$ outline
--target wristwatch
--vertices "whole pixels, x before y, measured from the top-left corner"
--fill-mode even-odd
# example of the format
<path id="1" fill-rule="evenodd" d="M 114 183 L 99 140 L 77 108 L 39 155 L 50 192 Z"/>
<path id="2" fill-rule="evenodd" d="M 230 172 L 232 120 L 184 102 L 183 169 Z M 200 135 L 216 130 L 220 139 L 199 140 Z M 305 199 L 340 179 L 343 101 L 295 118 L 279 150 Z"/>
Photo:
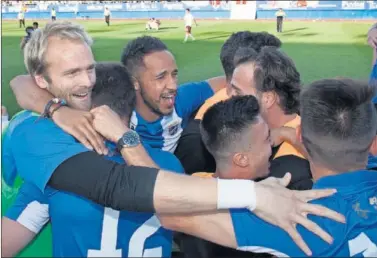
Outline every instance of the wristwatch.
<path id="1" fill-rule="evenodd" d="M 133 131 L 134 130 L 130 130 L 123 134 L 123 136 L 118 140 L 117 144 L 117 148 L 119 151 L 125 148 L 135 147 L 140 144 L 140 138 L 137 132 Z"/>

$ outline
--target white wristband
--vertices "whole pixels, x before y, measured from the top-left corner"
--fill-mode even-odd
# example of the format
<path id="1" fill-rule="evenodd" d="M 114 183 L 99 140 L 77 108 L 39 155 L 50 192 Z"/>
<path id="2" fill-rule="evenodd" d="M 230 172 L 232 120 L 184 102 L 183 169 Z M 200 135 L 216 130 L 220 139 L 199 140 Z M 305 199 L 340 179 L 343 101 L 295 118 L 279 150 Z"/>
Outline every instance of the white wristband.
<path id="1" fill-rule="evenodd" d="M 246 208 L 250 210 L 254 210 L 256 206 L 256 194 L 255 189 L 254 182 L 250 180 L 231 180 L 217 179 L 217 192 L 218 196 L 217 203 L 217 208 L 219 209 L 242 208 Z"/>

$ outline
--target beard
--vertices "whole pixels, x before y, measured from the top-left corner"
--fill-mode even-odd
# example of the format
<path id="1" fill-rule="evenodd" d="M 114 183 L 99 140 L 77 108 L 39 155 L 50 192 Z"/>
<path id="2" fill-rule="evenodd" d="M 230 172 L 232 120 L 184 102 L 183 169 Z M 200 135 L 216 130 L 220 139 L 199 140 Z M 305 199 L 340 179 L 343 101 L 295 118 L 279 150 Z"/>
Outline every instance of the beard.
<path id="1" fill-rule="evenodd" d="M 164 116 L 172 114 L 170 113 L 172 112 L 166 113 L 162 112 L 159 107 L 158 104 L 154 103 L 153 101 L 144 90 L 141 83 L 139 81 L 140 89 L 140 94 L 146 106 L 154 113 L 159 116 Z"/>

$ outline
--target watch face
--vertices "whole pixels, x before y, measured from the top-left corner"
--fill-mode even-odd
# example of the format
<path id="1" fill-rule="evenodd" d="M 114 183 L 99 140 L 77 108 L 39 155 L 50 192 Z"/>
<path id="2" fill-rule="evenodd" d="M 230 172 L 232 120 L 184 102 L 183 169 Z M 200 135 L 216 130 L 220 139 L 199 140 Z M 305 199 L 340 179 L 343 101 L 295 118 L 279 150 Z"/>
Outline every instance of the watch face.
<path id="1" fill-rule="evenodd" d="M 129 131 L 125 133 L 122 138 L 124 145 L 130 147 L 136 146 L 140 143 L 140 139 L 138 134 L 134 131 Z"/>

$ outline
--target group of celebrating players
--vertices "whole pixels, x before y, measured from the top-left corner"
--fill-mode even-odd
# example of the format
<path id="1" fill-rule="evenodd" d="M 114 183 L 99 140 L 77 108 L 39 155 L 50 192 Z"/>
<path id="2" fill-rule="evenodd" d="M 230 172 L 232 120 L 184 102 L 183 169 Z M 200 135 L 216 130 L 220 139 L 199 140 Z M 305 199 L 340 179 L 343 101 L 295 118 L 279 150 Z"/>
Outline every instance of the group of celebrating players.
<path id="1" fill-rule="evenodd" d="M 178 69 L 173 55 L 159 38 L 143 36 L 127 42 L 119 62 L 95 62 L 91 49 L 92 41 L 81 25 L 65 21 L 55 21 L 34 32 L 24 48 L 24 61 L 29 74 L 15 77 L 10 84 L 20 106 L 26 109 L 13 117 L 3 135 L 3 180 L 11 186 L 19 175 L 24 181 L 13 204 L 2 219 L 2 252 L 5 257 L 14 256 L 28 244 L 48 222 L 52 225 L 53 256 L 100 257 L 171 257 L 173 232 L 180 232 L 175 239 L 186 257 L 235 256 L 254 256 L 248 252 L 287 256 L 377 256 L 377 172 L 367 168 L 368 156 L 377 153 L 377 114 L 372 100 L 376 89 L 367 83 L 343 78 L 318 80 L 303 88 L 299 73 L 293 61 L 281 49 L 281 41 L 270 33 L 242 31 L 232 34 L 223 44 L 220 56 L 225 75 L 198 82 L 178 86 Z"/>

